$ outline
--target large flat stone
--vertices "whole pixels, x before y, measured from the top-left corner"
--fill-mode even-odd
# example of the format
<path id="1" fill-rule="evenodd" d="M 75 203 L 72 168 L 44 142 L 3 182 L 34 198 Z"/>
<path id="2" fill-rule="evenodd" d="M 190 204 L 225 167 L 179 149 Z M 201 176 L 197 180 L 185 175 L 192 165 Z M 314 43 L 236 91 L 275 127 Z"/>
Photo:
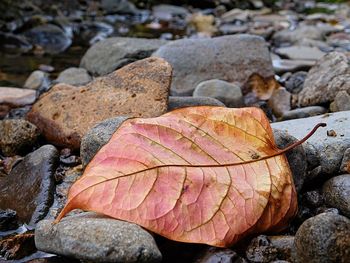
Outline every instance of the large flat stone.
<path id="1" fill-rule="evenodd" d="M 274 75 L 272 64 L 267 45 L 263 38 L 256 36 L 243 34 L 239 35 L 225 36 L 208 39 L 183 39 L 171 42 L 159 48 L 152 56 L 162 57 L 172 65 L 174 71 L 171 92 L 175 96 L 186 96 L 191 95 L 196 86 L 202 81 L 210 79 L 219 79 L 231 82 L 245 83 L 253 73 L 257 73 L 264 77 L 269 77 Z"/>
<path id="2" fill-rule="evenodd" d="M 139 117 L 156 117 L 166 112 L 168 105 L 168 96 L 171 79 L 171 66 L 165 60 L 158 58 L 148 58 L 128 65 L 104 77 L 98 78 L 85 86 L 79 87 L 75 87 L 64 84 L 58 84 L 45 94 L 34 104 L 32 109 L 26 117 L 39 128 L 45 136 L 47 140 L 57 145 L 70 147 L 77 150 L 80 146 L 82 136 L 97 123 L 109 118 L 120 116 Z"/>

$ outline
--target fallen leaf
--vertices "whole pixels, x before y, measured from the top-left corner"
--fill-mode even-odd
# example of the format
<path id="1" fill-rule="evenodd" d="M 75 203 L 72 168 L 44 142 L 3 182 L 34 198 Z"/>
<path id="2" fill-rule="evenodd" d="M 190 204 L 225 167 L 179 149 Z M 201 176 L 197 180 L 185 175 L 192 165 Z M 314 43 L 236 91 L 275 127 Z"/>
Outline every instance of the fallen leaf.
<path id="1" fill-rule="evenodd" d="M 220 107 L 190 107 L 173 111 L 156 118 L 139 118 L 126 120 L 103 148 L 96 155 L 87 167 L 83 175 L 70 189 L 67 204 L 57 219 L 56 223 L 68 212 L 77 208 L 94 211 L 119 219 L 133 222 L 170 239 L 184 242 L 201 243 L 222 247 L 230 246 L 249 234 L 267 231 L 277 231 L 286 227 L 288 222 L 297 211 L 297 200 L 291 172 L 284 151 L 296 146 L 294 144 L 280 151 L 275 144 L 271 127 L 265 114 L 259 108 L 246 108 L 236 109 Z M 307 137 L 296 144 L 302 143 Z"/>

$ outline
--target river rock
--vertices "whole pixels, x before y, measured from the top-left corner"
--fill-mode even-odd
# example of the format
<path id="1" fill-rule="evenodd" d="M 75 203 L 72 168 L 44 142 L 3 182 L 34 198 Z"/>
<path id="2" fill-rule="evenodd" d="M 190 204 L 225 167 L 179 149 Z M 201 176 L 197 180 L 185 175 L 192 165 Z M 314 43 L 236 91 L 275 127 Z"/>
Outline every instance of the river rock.
<path id="1" fill-rule="evenodd" d="M 17 88 L 7 87 L 0 87 L 0 105 L 9 105 L 13 107 L 19 107 L 31 104 L 36 101 L 36 93 L 34 90 Z"/>
<path id="2" fill-rule="evenodd" d="M 47 90 L 50 84 L 49 78 L 47 73 L 40 70 L 35 70 L 37 71 L 32 72 L 28 78 L 26 80 L 24 86 L 24 88 L 36 90 Z"/>
<path id="3" fill-rule="evenodd" d="M 152 13 L 154 17 L 162 21 L 172 21 L 175 19 L 186 19 L 186 17 L 190 15 L 189 11 L 185 8 L 184 7 L 166 4 L 160 4 L 152 7 Z"/>
<path id="4" fill-rule="evenodd" d="M 168 42 L 164 40 L 136 38 L 118 37 L 113 37 L 105 40 L 101 41 L 90 47 L 81 60 L 80 67 L 87 69 L 92 75 L 103 75 L 107 74 L 128 64 L 147 57 L 149 57 L 156 49 Z"/>
<path id="5" fill-rule="evenodd" d="M 31 224 L 35 224 L 45 216 L 53 200 L 54 188 L 54 174 L 58 157 L 58 152 L 54 146 L 50 145 L 46 145 L 29 154 L 18 164 L 13 168 L 8 176 L 0 177 L 0 209 L 11 209 L 16 211 L 20 221 Z"/>
<path id="6" fill-rule="evenodd" d="M 4 120 L 0 121 L 0 149 L 2 153 L 6 156 L 12 156 L 17 154 L 20 155 L 24 153 L 32 148 L 36 142 L 39 135 L 39 132 L 36 126 L 29 122 L 25 120 L 19 119 L 15 119 L 11 120 Z"/>
<path id="7" fill-rule="evenodd" d="M 236 108 L 244 106 L 242 93 L 241 88 L 237 85 L 224 81 L 217 79 L 210 80 L 204 81 L 198 84 L 193 93 L 193 97 L 209 97 L 214 98 L 224 103 L 226 106 Z"/>
<path id="8" fill-rule="evenodd" d="M 285 47 L 276 49 L 275 52 L 279 55 L 286 57 L 293 60 L 318 60 L 322 58 L 326 53 L 322 52 L 319 48 L 314 47 L 300 46 L 293 46 L 289 47 Z"/>
<path id="9" fill-rule="evenodd" d="M 270 56 L 266 43 L 263 38 L 256 36 L 255 35 L 239 35 L 225 36 L 208 39 L 209 38 L 195 39 L 184 39 L 173 41 L 159 48 L 152 56 L 161 57 L 168 61 L 173 67 L 174 72 L 171 89 L 171 94 L 175 96 L 188 96 L 192 94 L 196 86 L 201 82 L 210 79 L 219 79 L 231 82 L 238 82 L 242 86 L 254 72 L 264 77 L 272 77 L 274 73 Z"/>
<path id="10" fill-rule="evenodd" d="M 35 231 L 35 243 L 38 249 L 43 251 L 94 262 L 161 262 L 162 256 L 151 234 L 137 225 L 130 223 L 105 217 L 92 213 L 84 213 L 79 215 L 71 216 L 65 218 L 57 224 L 53 224 L 53 220 L 44 220 L 39 223 Z"/>
<path id="11" fill-rule="evenodd" d="M 273 61 L 273 65 L 275 72 L 281 74 L 287 72 L 294 72 L 300 70 L 308 70 L 313 66 L 315 65 L 315 61 L 307 60 L 299 60 L 281 59 L 274 59 Z"/>
<path id="12" fill-rule="evenodd" d="M 289 77 L 285 84 L 286 89 L 290 92 L 294 94 L 298 94 L 303 88 L 305 80 L 307 76 L 307 72 L 303 71 L 299 71 L 297 72 L 296 72 Z"/>
<path id="13" fill-rule="evenodd" d="M 197 106 L 218 106 L 225 107 L 225 104 L 214 98 L 207 97 L 203 97 L 177 96 L 169 96 L 169 102 L 168 109 L 169 111 L 174 110 L 180 108 L 190 107 Z"/>
<path id="14" fill-rule="evenodd" d="M 71 45 L 72 41 L 70 37 L 66 35 L 64 31 L 59 27 L 55 25 L 51 24 L 47 24 L 43 25 L 40 25 L 29 30 L 23 33 L 32 45 L 36 45 L 42 47 L 46 53 L 52 54 L 56 54 L 60 53 L 64 51 Z"/>
<path id="15" fill-rule="evenodd" d="M 345 263 L 350 261 L 350 244 L 349 240 L 350 232 L 350 220 L 343 216 L 332 213 L 322 213 L 305 221 L 298 230 L 295 237 L 295 243 L 297 258 L 297 262 L 322 263 Z"/>
<path id="16" fill-rule="evenodd" d="M 341 172 L 346 173 L 350 173 L 350 148 L 349 148 L 345 150 L 343 158 L 341 163 L 340 170 Z"/>
<path id="17" fill-rule="evenodd" d="M 268 106 L 272 109 L 273 112 L 276 117 L 280 117 L 286 112 L 290 111 L 291 109 L 291 95 L 285 88 L 281 87 L 273 91 L 272 95 L 268 102 Z"/>
<path id="18" fill-rule="evenodd" d="M 120 14 L 135 14 L 139 11 L 138 10 L 133 3 L 132 3 L 127 0 L 102 0 L 101 3 L 101 5 L 106 14 L 112 14 L 116 13 Z"/>
<path id="19" fill-rule="evenodd" d="M 83 135 L 91 128 L 98 123 L 106 119 L 118 116 L 141 117 L 156 117 L 166 112 L 168 105 L 168 95 L 171 79 L 171 67 L 165 60 L 158 58 L 148 58 L 128 65 L 104 77 L 97 78 L 85 86 L 80 87 L 76 87 L 64 84 L 59 84 L 55 86 L 47 93 L 42 96 L 33 106 L 32 110 L 28 113 L 27 118 L 41 130 L 47 139 L 55 144 L 69 147 L 73 149 L 78 149 Z"/>
<path id="20" fill-rule="evenodd" d="M 203 251 L 202 253 L 199 257 L 195 262 L 196 263 L 219 263 L 217 262 L 224 263 L 247 263 L 247 261 L 243 258 L 239 256 L 236 252 L 232 250 L 227 248 L 222 248 L 210 247 Z"/>
<path id="21" fill-rule="evenodd" d="M 308 106 L 331 102 L 335 99 L 336 95 L 339 91 L 345 91 L 350 95 L 350 63 L 349 61 L 350 57 L 343 53 L 337 52 L 333 52 L 328 54 L 321 59 L 317 63 L 309 72 L 305 81 L 303 90 L 299 93 L 299 97 L 298 101 L 301 106 Z M 332 71 L 328 70 L 332 67 Z"/>
<path id="22" fill-rule="evenodd" d="M 299 108 L 288 111 L 284 111 L 280 119 L 281 120 L 289 120 L 294 119 L 305 118 L 323 114 L 327 112 L 327 109 L 321 106 L 311 106 L 307 107 Z"/>
<path id="23" fill-rule="evenodd" d="M 344 112 L 339 112 L 312 117 L 287 121 L 272 123 L 272 128 L 277 129 L 284 130 L 297 139 L 301 139 L 311 131 L 316 124 L 321 123 L 327 123 L 327 128 L 319 128 L 313 136 L 308 139 L 308 143 L 313 145 L 319 157 L 320 169 L 321 174 L 333 174 L 338 172 L 343 156 L 345 150 L 350 147 L 350 130 L 347 128 L 350 127 L 350 111 L 342 111 Z M 327 136 L 327 131 L 332 129 L 338 134 L 335 137 Z"/>
<path id="24" fill-rule="evenodd" d="M 346 111 L 350 110 L 350 96 L 348 92 L 343 90 L 342 90 L 338 92 L 337 93 L 334 99 L 334 100 L 330 105 L 330 109 L 332 112 L 341 111 Z"/>
<path id="25" fill-rule="evenodd" d="M 323 185 L 323 194 L 327 205 L 338 209 L 346 216 L 350 218 L 350 174 L 346 174 L 338 176 L 337 176 L 330 179 Z"/>
<path id="26" fill-rule="evenodd" d="M 66 69 L 60 73 L 58 77 L 55 81 L 58 83 L 63 83 L 75 86 L 79 86 L 84 85 L 88 83 L 92 80 L 92 78 L 88 73 L 86 69 L 82 68 L 71 67 L 67 69 Z"/>
<path id="27" fill-rule="evenodd" d="M 273 39 L 276 44 L 279 45 L 283 43 L 287 43 L 294 44 L 306 38 L 308 39 L 319 40 L 323 40 L 324 36 L 323 35 L 323 31 L 315 26 L 302 25 L 293 30 L 287 29 L 276 32 L 273 36 Z"/>
<path id="28" fill-rule="evenodd" d="M 118 128 L 127 118 L 127 117 L 121 116 L 105 120 L 99 123 L 88 131 L 83 137 L 82 139 L 80 151 L 80 155 L 82 159 L 83 166 L 86 166 L 92 159 L 95 155 L 101 148 L 104 145 L 108 142 L 113 134 Z"/>

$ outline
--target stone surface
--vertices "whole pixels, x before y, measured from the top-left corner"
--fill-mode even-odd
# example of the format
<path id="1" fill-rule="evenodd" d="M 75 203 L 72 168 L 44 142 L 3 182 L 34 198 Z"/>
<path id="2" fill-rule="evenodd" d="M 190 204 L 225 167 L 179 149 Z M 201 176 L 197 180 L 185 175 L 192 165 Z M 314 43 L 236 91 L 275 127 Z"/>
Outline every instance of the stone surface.
<path id="1" fill-rule="evenodd" d="M 298 27 L 294 30 L 287 29 L 276 32 L 273 36 L 273 38 L 274 42 L 278 45 L 282 43 L 289 43 L 293 44 L 306 38 L 309 39 L 318 40 L 322 40 L 323 38 L 323 31 L 318 28 L 314 26 L 311 26 L 303 25 Z"/>
<path id="2" fill-rule="evenodd" d="M 141 117 L 155 117 L 167 112 L 168 96 L 171 78 L 171 67 L 165 60 L 158 58 L 148 58 L 128 65 L 104 77 L 98 78 L 86 85 L 79 88 L 64 84 L 58 84 L 40 98 L 26 117 L 39 128 L 43 133 L 48 141 L 61 146 L 65 146 L 75 149 L 79 149 L 82 136 L 97 123 L 109 118 L 118 116 Z"/>
<path id="3" fill-rule="evenodd" d="M 294 94 L 298 94 L 303 88 L 305 80 L 307 76 L 307 72 L 303 71 L 299 71 L 291 75 L 288 79 L 285 84 L 286 89 L 290 92 Z"/>
<path id="4" fill-rule="evenodd" d="M 221 248 L 209 247 L 209 248 L 202 252 L 203 253 L 199 257 L 195 262 L 196 263 L 247 263 L 247 261 L 243 258 L 239 256 L 236 252 L 230 249 L 226 248 Z"/>
<path id="5" fill-rule="evenodd" d="M 51 24 L 43 24 L 45 25 L 40 25 L 29 30 L 23 33 L 32 45 L 36 45 L 42 47 L 45 52 L 51 54 L 57 54 L 64 51 L 70 46 L 72 42 L 71 38 L 67 35 L 65 33 L 61 28 L 55 25 Z"/>
<path id="6" fill-rule="evenodd" d="M 15 119 L 13 120 L 4 120 L 0 121 L 0 151 L 6 156 L 12 156 L 17 154 L 20 155 L 27 152 L 29 149 L 30 151 L 35 144 L 40 133 L 36 126 L 29 122 L 25 120 L 19 119 Z"/>
<path id="7" fill-rule="evenodd" d="M 216 79 L 204 81 L 198 84 L 193 93 L 193 97 L 209 97 L 214 98 L 224 103 L 227 107 L 231 107 L 236 108 L 244 106 L 243 101 L 243 97 L 241 89 L 239 86 L 228 82 Z"/>
<path id="8" fill-rule="evenodd" d="M 121 117 L 117 117 L 105 120 L 99 123 L 92 128 L 86 133 L 82 139 L 80 151 L 80 155 L 82 159 L 83 166 L 86 166 L 92 159 L 101 147 L 107 143 L 110 139 L 113 134 L 118 128 L 128 117 L 119 116 Z"/>
<path id="9" fill-rule="evenodd" d="M 327 112 L 327 109 L 321 106 L 310 106 L 308 107 L 299 108 L 292 110 L 283 112 L 282 116 L 281 116 L 280 120 L 287 120 L 305 118 L 323 114 Z"/>
<path id="10" fill-rule="evenodd" d="M 55 81 L 59 83 L 63 83 L 75 86 L 78 86 L 83 85 L 89 83 L 92 79 L 90 75 L 88 74 L 87 70 L 83 68 L 78 68 L 72 67 L 67 69 L 66 69 L 60 73 L 58 77 Z"/>
<path id="11" fill-rule="evenodd" d="M 184 19 L 190 14 L 188 10 L 186 8 L 179 6 L 172 5 L 166 4 L 160 4 L 152 7 L 152 12 L 153 16 L 162 21 L 172 21 L 172 20 L 177 18 Z"/>
<path id="12" fill-rule="evenodd" d="M 120 14 L 136 14 L 138 10 L 137 9 L 134 4 L 130 2 L 127 0 L 102 0 L 101 2 L 101 6 L 106 13 L 109 14 L 119 13 Z"/>
<path id="13" fill-rule="evenodd" d="M 350 94 L 350 71 L 349 58 L 346 54 L 338 52 L 333 52 L 328 54 L 318 61 L 316 65 L 310 70 L 306 79 L 304 83 L 304 88 L 299 94 L 299 99 L 298 101 L 301 106 L 307 106 L 314 105 L 331 102 L 335 99 L 336 95 L 339 91 L 345 91 Z M 330 67 L 332 70 L 330 71 Z"/>
<path id="14" fill-rule="evenodd" d="M 48 78 L 48 74 L 47 73 L 40 70 L 35 70 L 37 71 L 33 71 L 26 80 L 24 84 L 24 88 L 36 90 L 45 90 L 49 88 L 50 82 Z"/>
<path id="15" fill-rule="evenodd" d="M 338 92 L 337 93 L 334 99 L 334 100 L 330 105 L 330 109 L 332 112 L 341 111 L 349 111 L 350 109 L 350 96 L 348 92 L 343 90 Z"/>
<path id="16" fill-rule="evenodd" d="M 174 110 L 180 108 L 198 106 L 218 106 L 225 107 L 225 104 L 216 99 L 208 97 L 197 97 L 177 96 L 169 96 L 169 102 L 168 109 L 169 111 Z"/>
<path id="17" fill-rule="evenodd" d="M 288 151 L 286 154 L 287 159 L 291 169 L 295 186 L 298 193 L 300 193 L 304 183 L 307 169 L 307 160 L 305 152 L 303 146 L 298 146 Z M 287 132 L 282 130 L 278 130 L 274 129 L 273 131 L 276 144 L 278 148 L 283 149 L 297 141 L 298 140 Z"/>
<path id="18" fill-rule="evenodd" d="M 51 145 L 46 145 L 29 154 L 18 164 L 13 168 L 8 176 L 0 177 L 0 209 L 6 209 L 8 208 L 16 211 L 19 219 L 23 222 L 34 224 L 44 217 L 48 211 L 53 199 L 54 185 L 54 178 L 53 176 L 56 166 L 58 155 L 56 148 Z"/>
<path id="19" fill-rule="evenodd" d="M 350 174 L 346 174 L 338 176 L 329 179 L 323 186 L 323 194 L 325 201 L 328 206 L 334 207 L 340 210 L 342 214 L 350 218 Z"/>
<path id="20" fill-rule="evenodd" d="M 17 88 L 7 87 L 0 87 L 0 104 L 10 105 L 14 107 L 18 107 L 26 105 L 31 104 L 36 100 L 36 94 L 35 90 Z"/>
<path id="21" fill-rule="evenodd" d="M 231 36 L 225 36 L 208 39 L 184 39 L 173 41 L 159 48 L 153 55 L 159 57 L 166 59 L 173 67 L 173 78 L 171 90 L 171 94 L 175 96 L 187 96 L 192 95 L 194 88 L 201 82 L 210 79 L 219 79 L 231 82 L 239 82 L 240 85 L 246 82 L 252 73 L 257 73 L 264 77 L 270 77 L 274 75 L 270 55 L 266 43 L 263 38 L 251 35 L 233 35 Z"/>
<path id="22" fill-rule="evenodd" d="M 305 60 L 299 60 L 279 59 L 274 59 L 273 62 L 273 67 L 276 73 L 283 74 L 281 73 L 288 72 L 294 72 L 300 70 L 308 70 L 313 66 L 315 65 L 315 61 Z"/>
<path id="23" fill-rule="evenodd" d="M 2 210 L 0 208 L 0 231 L 6 231 L 15 229 L 18 227 L 17 216 L 16 211 L 14 211 L 10 209 Z"/>
<path id="24" fill-rule="evenodd" d="M 298 262 L 321 263 L 345 263 L 350 261 L 350 244 L 349 240 L 350 232 L 350 220 L 343 216 L 332 213 L 322 213 L 305 221 L 298 230 L 295 237 L 295 243 L 297 258 Z"/>
<path id="25" fill-rule="evenodd" d="M 105 40 L 101 41 L 90 47 L 81 60 L 80 67 L 84 68 L 94 75 L 104 75 L 109 73 L 124 66 L 137 60 L 143 59 L 150 56 L 152 53 L 167 42 L 163 40 L 155 39 L 131 38 L 117 37 L 113 37 Z"/>
<path id="26" fill-rule="evenodd" d="M 279 55 L 286 57 L 293 60 L 318 60 L 322 58 L 326 53 L 322 52 L 319 48 L 314 47 L 300 46 L 292 46 L 288 47 L 285 47 L 276 49 L 275 52 Z"/>
<path id="27" fill-rule="evenodd" d="M 350 127 L 350 111 L 344 111 L 335 113 L 301 119 L 272 123 L 272 128 L 277 129 L 284 130 L 297 139 L 301 139 L 311 131 L 316 124 L 321 123 L 327 123 L 327 128 L 320 128 L 307 142 L 313 145 L 319 157 L 321 171 L 326 174 L 333 174 L 338 172 L 343 156 L 345 150 L 350 147 L 350 130 L 347 128 Z M 327 136 L 327 130 L 331 130 L 332 128 L 338 135 L 335 137 Z"/>
<path id="28" fill-rule="evenodd" d="M 349 148 L 345 150 L 343 158 L 341 163 L 340 170 L 341 172 L 346 173 L 350 173 L 350 148 Z"/>
<path id="29" fill-rule="evenodd" d="M 85 213 L 79 215 L 67 217 L 57 224 L 52 225 L 53 220 L 44 220 L 39 223 L 35 231 L 35 243 L 38 249 L 43 251 L 90 261 L 95 262 L 160 262 L 162 257 L 151 234 L 144 230 L 139 226 L 126 222 L 100 216 L 93 213 Z"/>
<path id="30" fill-rule="evenodd" d="M 268 102 L 268 106 L 272 109 L 273 112 L 276 117 L 280 117 L 285 113 L 283 112 L 287 112 L 291 110 L 291 95 L 285 88 L 281 87 L 273 91 L 272 95 Z"/>

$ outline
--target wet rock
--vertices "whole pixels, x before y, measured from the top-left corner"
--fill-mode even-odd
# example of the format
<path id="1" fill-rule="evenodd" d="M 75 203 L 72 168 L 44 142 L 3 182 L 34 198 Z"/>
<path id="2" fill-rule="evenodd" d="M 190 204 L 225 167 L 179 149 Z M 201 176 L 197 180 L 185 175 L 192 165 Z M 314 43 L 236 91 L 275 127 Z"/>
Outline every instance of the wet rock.
<path id="1" fill-rule="evenodd" d="M 83 165 L 86 166 L 92 159 L 102 146 L 106 144 L 110 139 L 113 134 L 119 127 L 128 117 L 119 116 L 121 117 L 117 117 L 105 120 L 99 123 L 92 128 L 83 136 L 81 144 L 80 153 L 82 160 Z"/>
<path id="2" fill-rule="evenodd" d="M 24 34 L 28 39 L 32 45 L 36 45 L 42 47 L 46 53 L 52 54 L 56 54 L 60 53 L 64 51 L 71 45 L 72 41 L 70 37 L 66 35 L 64 31 L 59 27 L 55 25 L 49 24 L 40 25 L 29 30 L 24 33 Z"/>
<path id="3" fill-rule="evenodd" d="M 279 55 L 286 57 L 293 60 L 318 60 L 322 58 L 326 53 L 323 52 L 319 49 L 315 47 L 299 46 L 293 46 L 289 47 L 285 47 L 276 49 L 275 52 Z"/>
<path id="4" fill-rule="evenodd" d="M 0 209 L 11 209 L 16 211 L 19 219 L 23 222 L 34 224 L 36 223 L 45 216 L 53 199 L 54 185 L 54 180 L 53 176 L 56 166 L 58 154 L 56 148 L 50 145 L 46 145 L 29 154 L 18 164 L 13 168 L 8 176 L 0 178 Z"/>
<path id="5" fill-rule="evenodd" d="M 83 68 L 79 68 L 71 67 L 61 72 L 58 77 L 55 81 L 58 83 L 63 83 L 75 86 L 79 86 L 84 85 L 88 83 L 92 80 L 91 76 L 88 74 L 87 70 Z"/>
<path id="6" fill-rule="evenodd" d="M 171 67 L 167 62 L 162 59 L 156 58 L 148 58 L 131 64 L 104 77 L 98 78 L 86 85 L 79 88 L 64 84 L 59 84 L 55 86 L 47 93 L 43 95 L 33 107 L 26 117 L 41 130 L 47 139 L 55 144 L 68 147 L 77 150 L 80 146 L 82 136 L 97 123 L 109 118 L 118 116 L 147 117 L 156 117 L 166 112 L 168 107 L 168 95 L 171 78 Z"/>
<path id="7" fill-rule="evenodd" d="M 74 257 L 80 259 L 96 262 L 160 262 L 162 257 L 151 234 L 144 230 L 139 226 L 134 224 L 105 217 L 92 213 L 86 213 L 78 215 L 67 217 L 57 224 L 52 224 L 53 220 L 45 220 L 40 222 L 37 226 L 35 233 L 35 243 L 38 249 L 44 251 L 61 255 Z"/>
<path id="8" fill-rule="evenodd" d="M 350 217 L 350 174 L 346 174 L 338 176 L 337 176 L 330 179 L 323 185 L 323 194 L 327 205 L 338 209 L 342 212 L 341 213 L 348 217 Z"/>
<path id="9" fill-rule="evenodd" d="M 198 84 L 193 93 L 193 97 L 209 97 L 214 98 L 224 103 L 227 107 L 231 107 L 236 108 L 244 106 L 243 101 L 243 97 L 241 89 L 239 86 L 228 82 L 217 79 L 210 80 L 204 81 Z"/>
<path id="10" fill-rule="evenodd" d="M 341 172 L 346 173 L 350 173 L 350 148 L 349 148 L 345 150 L 343 158 L 341 163 L 340 170 Z"/>
<path id="11" fill-rule="evenodd" d="M 203 251 L 201 256 L 194 262 L 197 263 L 218 263 L 216 262 L 225 263 L 247 263 L 247 261 L 243 258 L 239 256 L 236 252 L 230 249 L 220 248 L 211 247 Z"/>
<path id="12" fill-rule="evenodd" d="M 246 252 L 247 259 L 251 262 L 276 262 L 273 260 L 291 260 L 293 252 L 293 248 L 294 236 L 270 236 L 260 235 L 252 240 L 247 249 Z"/>
<path id="13" fill-rule="evenodd" d="M 173 41 L 159 48 L 153 55 L 159 57 L 166 59 L 173 67 L 174 72 L 171 89 L 171 94 L 175 96 L 185 96 L 192 95 L 194 88 L 201 82 L 210 79 L 219 79 L 231 82 L 238 82 L 242 86 L 254 72 L 264 77 L 269 77 L 274 75 L 270 55 L 268 51 L 267 44 L 261 37 L 250 35 L 234 35 L 232 36 L 225 36 L 208 39 L 184 39 Z"/>
<path id="14" fill-rule="evenodd" d="M 179 96 L 181 97 L 175 96 L 169 96 L 169 100 L 168 111 L 174 110 L 180 108 L 198 106 L 218 106 L 225 107 L 225 104 L 216 99 L 208 97 L 193 97 Z"/>
<path id="15" fill-rule="evenodd" d="M 90 47 L 81 60 L 80 67 L 84 68 L 94 75 L 105 75 L 130 63 L 149 57 L 152 53 L 167 42 L 166 40 L 135 38 L 114 37 L 101 41 Z"/>
<path id="16" fill-rule="evenodd" d="M 13 236 L 8 237 L 2 240 L 0 240 L 0 256 L 2 256 L 7 260 L 13 260 L 20 259 L 31 254 L 36 251 L 36 248 L 34 242 L 34 234 L 32 233 L 22 233 L 24 234 L 20 234 Z"/>
<path id="17" fill-rule="evenodd" d="M 276 117 L 280 117 L 286 112 L 290 111 L 291 109 L 291 95 L 285 88 L 281 87 L 273 91 L 272 95 L 268 102 L 268 106 L 272 109 L 273 112 Z"/>
<path id="18" fill-rule="evenodd" d="M 320 128 L 313 136 L 308 139 L 308 143 L 313 145 L 319 158 L 320 166 L 320 170 L 318 174 L 334 174 L 338 172 L 343 156 L 345 150 L 350 147 L 350 132 L 348 128 L 350 125 L 350 111 L 344 111 L 335 113 L 301 119 L 292 120 L 274 123 L 270 126 L 275 129 L 285 130 L 291 135 L 299 139 L 301 139 L 312 130 L 315 125 L 319 123 L 326 123 L 328 128 Z M 335 137 L 327 136 L 327 129 L 334 129 L 339 136 Z"/>
<path id="19" fill-rule="evenodd" d="M 295 186 L 298 193 L 300 192 L 303 186 L 306 174 L 307 169 L 307 165 L 306 156 L 303 146 L 299 146 L 292 149 L 286 153 L 286 156 L 291 169 Z M 287 131 L 273 129 L 276 144 L 278 148 L 283 149 L 297 141 L 297 139 L 286 132 Z"/>
<path id="20" fill-rule="evenodd" d="M 31 50 L 32 46 L 25 37 L 17 35 L 10 33 L 6 33 L 0 32 L 0 50 L 11 53 L 25 53 Z"/>
<path id="21" fill-rule="evenodd" d="M 47 90 L 50 84 L 49 78 L 47 73 L 40 70 L 35 70 L 37 71 L 32 72 L 25 82 L 24 87 L 25 88 L 30 89 L 43 91 Z"/>
<path id="22" fill-rule="evenodd" d="M 12 156 L 18 154 L 20 155 L 32 149 L 37 140 L 40 133 L 36 126 L 29 122 L 25 120 L 19 119 L 12 120 L 4 120 L 0 121 L 0 149 L 2 153 L 6 156 Z"/>
<path id="23" fill-rule="evenodd" d="M 328 54 L 318 61 L 316 65 L 310 70 L 304 83 L 304 88 L 299 94 L 299 99 L 298 101 L 301 106 L 307 106 L 314 105 L 331 102 L 335 100 L 336 94 L 340 91 L 345 91 L 350 94 L 350 73 L 349 58 L 346 54 L 338 52 L 333 52 Z M 330 67 L 334 70 L 329 71 Z"/>
<path id="24" fill-rule="evenodd" d="M 0 209 L 0 231 L 6 231 L 15 229 L 18 227 L 17 216 L 16 212 L 10 209 L 8 209 L 4 210 Z"/>
<path id="25" fill-rule="evenodd" d="M 350 220 L 343 216 L 332 213 L 322 213 L 305 221 L 298 230 L 295 237 L 295 243 L 297 258 L 298 262 L 325 263 L 339 262 L 344 263 L 350 261 L 350 244 L 349 240 L 350 232 Z"/>
<path id="26" fill-rule="evenodd" d="M 108 14 L 112 14 L 116 13 L 123 14 L 136 14 L 138 10 L 133 3 L 130 2 L 126 0 L 102 0 L 101 3 L 101 5 L 104 11 Z"/>
<path id="27" fill-rule="evenodd" d="M 321 106 L 308 106 L 310 107 L 305 107 L 292 110 L 284 112 L 282 115 L 281 120 L 287 120 L 305 118 L 323 114 L 327 112 L 327 109 Z"/>
<path id="28" fill-rule="evenodd" d="M 348 92 L 343 90 L 338 92 L 337 93 L 334 99 L 334 100 L 330 105 L 330 109 L 332 112 L 341 111 L 345 111 L 350 110 L 350 96 Z"/>
<path id="29" fill-rule="evenodd" d="M 279 45 L 283 43 L 288 43 L 293 44 L 304 39 L 323 40 L 323 34 L 322 30 L 321 30 L 315 26 L 311 26 L 303 25 L 298 27 L 294 30 L 287 29 L 280 31 L 276 32 L 273 37 L 275 44 Z"/>
<path id="30" fill-rule="evenodd" d="M 290 76 L 286 82 L 285 86 L 288 91 L 294 94 L 298 94 L 303 88 L 305 80 L 307 76 L 307 72 L 303 71 L 298 71 Z"/>

